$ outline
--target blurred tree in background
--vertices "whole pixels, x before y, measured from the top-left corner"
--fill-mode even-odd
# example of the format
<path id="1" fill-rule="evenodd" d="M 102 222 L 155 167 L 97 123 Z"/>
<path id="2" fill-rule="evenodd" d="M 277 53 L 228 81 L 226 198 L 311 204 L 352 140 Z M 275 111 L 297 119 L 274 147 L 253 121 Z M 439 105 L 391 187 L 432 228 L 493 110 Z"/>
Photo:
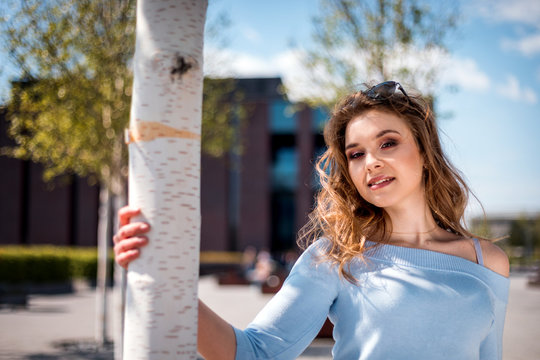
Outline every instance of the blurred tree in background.
<path id="1" fill-rule="evenodd" d="M 540 215 L 522 214 L 518 216 L 486 217 L 481 217 L 473 218 L 471 222 L 471 230 L 474 234 L 487 239 L 491 239 L 506 251 L 509 256 L 512 265 L 529 266 L 540 265 Z"/>
<path id="2" fill-rule="evenodd" d="M 14 148 L 1 150 L 3 154 L 44 164 L 45 181 L 66 174 L 76 174 L 88 178 L 90 182 L 100 184 L 115 194 L 123 194 L 127 169 L 127 149 L 124 143 L 124 130 L 128 124 L 131 99 L 132 72 L 130 67 L 135 45 L 135 0 L 42 0 L 11 1 L 3 7 L 6 12 L 0 18 L 0 35 L 13 64 L 20 72 L 18 79 L 13 85 L 8 107 L 9 135 L 17 142 Z M 234 79 L 205 79 L 202 145 L 204 152 L 213 156 L 219 156 L 236 145 L 230 123 L 243 117 L 243 110 L 229 101 L 240 101 L 241 95 L 234 93 Z M 210 36 L 219 39 L 228 23 L 227 17 L 220 13 L 207 29 Z"/>
<path id="3" fill-rule="evenodd" d="M 510 234 L 508 244 L 518 251 L 514 251 L 522 260 L 526 262 L 535 258 L 535 253 L 540 252 L 540 216 L 530 217 L 523 215 L 512 221 L 510 229 Z"/>
<path id="4" fill-rule="evenodd" d="M 430 97 L 441 59 L 446 52 L 445 39 L 456 28 L 459 17 L 459 10 L 456 2 L 442 1 L 438 2 L 417 0 L 369 0 L 365 1 L 345 0 L 321 0 L 321 16 L 314 19 L 314 49 L 309 50 L 304 63 L 311 75 L 311 80 L 317 89 L 324 89 L 323 95 L 316 96 L 306 101 L 331 108 L 338 98 L 357 89 L 361 83 L 368 81 L 396 80 L 413 87 L 423 89 L 424 95 Z"/>
<path id="5" fill-rule="evenodd" d="M 41 163 L 45 169 L 44 176 L 46 181 L 63 174 L 75 174 L 88 177 L 92 183 L 98 182 L 116 194 L 122 194 L 126 170 L 127 156 L 123 138 L 123 131 L 129 118 L 132 76 L 128 65 L 134 50 L 135 0 L 103 1 L 41 1 L 29 0 L 18 2 L 10 1 L 10 14 L 2 16 L 1 29 L 7 51 L 16 68 L 20 69 L 19 80 L 13 83 L 11 97 L 8 107 L 9 134 L 16 142 L 16 147 L 4 152 L 15 157 Z"/>
<path id="6" fill-rule="evenodd" d="M 87 178 L 91 184 L 100 184 L 100 204 L 98 234 L 99 259 L 98 284 L 101 293 L 105 294 L 107 249 L 112 237 L 114 216 L 117 208 L 125 203 L 127 168 L 127 148 L 124 143 L 124 129 L 128 126 L 130 113 L 133 75 L 130 67 L 135 47 L 135 24 L 136 0 L 6 0 L 0 9 L 0 38 L 14 68 L 20 71 L 13 83 L 8 108 L 9 134 L 15 142 L 15 147 L 0 149 L 0 154 L 40 163 L 44 166 L 44 180 L 49 181 L 57 177 L 75 174 Z M 232 126 L 240 125 L 245 114 L 237 103 L 242 95 L 235 91 L 234 79 L 205 79 L 202 127 L 202 151 L 213 156 L 221 156 L 225 151 L 241 149 Z M 226 16 L 220 13 L 216 19 L 210 19 L 208 34 L 220 41 L 228 21 Z M 104 313 L 99 319 L 97 327 L 102 332 L 97 340 L 103 344 L 107 339 Z M 101 311 L 105 311 L 106 295 L 102 295 Z"/>
<path id="7" fill-rule="evenodd" d="M 525 246 L 529 242 L 531 235 L 531 228 L 529 219 L 521 215 L 520 217 L 513 221 L 512 222 L 510 230 L 509 244 L 512 246 Z"/>

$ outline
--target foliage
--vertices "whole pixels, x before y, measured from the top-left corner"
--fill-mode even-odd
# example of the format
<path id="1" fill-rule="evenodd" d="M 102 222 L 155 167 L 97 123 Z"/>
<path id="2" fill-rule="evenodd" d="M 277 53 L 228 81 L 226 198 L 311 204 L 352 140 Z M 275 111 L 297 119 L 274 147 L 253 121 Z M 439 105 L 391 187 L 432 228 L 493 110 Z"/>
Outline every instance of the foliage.
<path id="1" fill-rule="evenodd" d="M 523 246 L 532 248 L 536 247 L 540 248 L 540 216 L 533 218 L 529 218 L 524 216 L 520 216 L 520 217 L 513 221 L 512 222 L 510 232 L 510 238 L 509 243 L 513 246 Z"/>
<path id="2" fill-rule="evenodd" d="M 74 247 L 42 245 L 21 246 L 17 245 L 0 246 L 0 283 L 31 283 L 35 284 L 67 282 L 77 279 L 82 279 L 91 282 L 95 281 L 97 270 L 97 247 Z M 200 265 L 238 265 L 242 263 L 242 253 L 230 252 L 216 252 L 209 251 L 200 253 Z M 110 253 L 109 261 L 111 270 L 114 261 L 113 254 Z"/>
<path id="3" fill-rule="evenodd" d="M 381 81 L 394 79 L 415 88 L 422 87 L 428 89 L 435 80 L 437 67 L 432 66 L 432 58 L 445 52 L 444 42 L 447 34 L 457 27 L 458 11 L 455 1 L 428 2 L 420 0 L 371 0 L 365 1 L 343 0 L 321 0 L 321 16 L 314 19 L 314 36 L 315 48 L 307 52 L 305 64 L 312 75 L 311 81 L 320 89 L 326 89 L 326 94 L 313 98 L 311 102 L 328 106 L 335 103 L 336 98 L 357 88 L 360 83 L 373 80 Z"/>
<path id="4" fill-rule="evenodd" d="M 130 66 L 135 44 L 135 0 L 49 0 L 44 2 L 37 0 L 9 1 L 9 14 L 0 18 L 0 33 L 12 61 L 21 72 L 19 81 L 13 83 L 11 98 L 8 107 L 9 133 L 16 143 L 16 147 L 1 150 L 3 154 L 42 163 L 45 167 L 45 181 L 68 172 L 88 177 L 92 183 L 100 182 L 115 194 L 122 194 L 127 173 L 127 152 L 124 143 L 124 129 L 128 126 L 132 87 L 132 73 Z M 230 120 L 241 118 L 243 113 L 235 106 L 222 101 L 234 84 L 233 79 L 223 79 L 215 82 L 205 81 L 203 121 L 202 151 L 219 157 L 233 145 Z M 220 24 L 227 24 L 220 18 Z"/>
<path id="5" fill-rule="evenodd" d="M 472 233 L 479 237 L 487 239 L 492 239 L 493 237 L 489 224 L 486 217 L 481 219 L 475 219 L 472 224 L 471 229 L 471 233 Z"/>
<path id="6" fill-rule="evenodd" d="M 92 282 L 96 277 L 97 267 L 97 252 L 96 248 L 75 248 L 55 246 L 5 246 L 0 248 L 0 283 L 35 283 L 33 284 L 67 282 L 77 279 L 84 279 Z M 112 264 L 113 259 L 112 255 L 109 260 Z"/>
<path id="7" fill-rule="evenodd" d="M 129 117 L 132 76 L 128 64 L 133 54 L 135 12 L 134 8 L 135 0 L 124 0 L 111 2 L 86 0 L 78 1 L 51 0 L 44 2 L 33 0 L 26 0 L 17 5 L 11 3 L 11 14 L 2 20 L 2 32 L 6 40 L 6 46 L 12 60 L 21 70 L 21 81 L 13 85 L 11 102 L 8 106 L 8 118 L 11 122 L 9 132 L 17 144 L 10 155 L 44 164 L 46 169 L 44 175 L 46 181 L 65 173 L 75 173 L 103 183 L 116 192 L 120 192 L 121 176 L 126 173 L 125 166 L 127 158 L 123 140 L 123 132 Z"/>
<path id="8" fill-rule="evenodd" d="M 244 123 L 247 109 L 243 106 L 239 105 L 245 96 L 241 91 L 237 89 L 235 80 L 230 78 L 218 79 L 204 78 L 204 89 L 202 109 L 203 113 L 202 124 L 202 147 L 204 152 L 215 157 L 220 157 L 228 150 L 238 153 L 242 152 L 241 143 L 237 141 L 238 137 L 237 135 Z"/>
<path id="9" fill-rule="evenodd" d="M 471 230 L 473 234 L 495 241 L 508 255 L 512 266 L 537 266 L 540 261 L 540 215 L 532 216 L 523 214 L 514 219 L 501 219 L 497 218 L 491 219 L 485 217 L 472 219 Z"/>

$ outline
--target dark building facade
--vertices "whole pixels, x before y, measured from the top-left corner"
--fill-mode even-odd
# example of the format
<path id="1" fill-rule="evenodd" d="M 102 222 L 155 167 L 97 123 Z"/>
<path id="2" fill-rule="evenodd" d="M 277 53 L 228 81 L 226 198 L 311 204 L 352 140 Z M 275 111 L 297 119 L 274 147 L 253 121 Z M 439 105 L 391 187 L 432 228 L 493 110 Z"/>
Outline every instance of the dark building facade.
<path id="1" fill-rule="evenodd" d="M 327 115 L 322 111 L 299 104 L 290 103 L 281 92 L 282 84 L 279 78 L 237 79 L 237 87 L 243 94 L 243 104 L 248 114 L 238 136 L 242 145 L 241 155 L 231 153 L 217 159 L 203 154 L 201 164 L 201 206 L 202 216 L 201 251 L 241 251 L 248 246 L 278 252 L 295 247 L 296 233 L 305 222 L 312 206 L 316 183 L 313 171 L 314 158 L 323 150 L 322 128 Z M 42 171 L 40 165 L 0 156 L 0 244 L 52 244 L 86 246 L 96 246 L 99 191 L 98 186 L 89 186 L 86 180 L 74 177 L 66 184 L 57 182 L 51 191 L 42 181 Z M 0 147 L 9 145 L 4 114 L 0 112 Z"/>
<path id="2" fill-rule="evenodd" d="M 244 96 L 243 104 L 248 114 L 240 135 L 243 150 L 240 156 L 232 154 L 220 159 L 203 156 L 201 181 L 202 217 L 201 250 L 230 250 L 241 251 L 248 246 L 278 252 L 295 247 L 297 231 L 303 226 L 312 207 L 315 187 L 313 168 L 314 160 L 323 149 L 322 128 L 327 115 L 319 109 L 313 109 L 301 104 L 290 103 L 281 92 L 282 84 L 279 78 L 238 79 L 238 88 Z"/>
<path id="3" fill-rule="evenodd" d="M 0 244 L 45 244 L 95 246 L 97 237 L 97 218 L 99 201 L 98 196 L 99 190 L 97 186 L 90 186 L 85 179 L 75 177 L 65 178 L 50 184 L 44 183 L 42 179 L 43 173 L 41 165 L 0 155 Z M 7 134 L 7 123 L 5 119 L 5 109 L 0 109 L 0 148 L 13 145 Z"/>

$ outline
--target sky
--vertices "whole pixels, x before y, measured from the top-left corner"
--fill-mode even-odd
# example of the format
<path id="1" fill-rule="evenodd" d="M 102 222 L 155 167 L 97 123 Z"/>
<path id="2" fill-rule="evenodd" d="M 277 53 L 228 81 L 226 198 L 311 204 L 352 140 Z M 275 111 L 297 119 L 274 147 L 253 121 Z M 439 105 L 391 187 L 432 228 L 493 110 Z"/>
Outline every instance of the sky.
<path id="1" fill-rule="evenodd" d="M 472 0 L 461 3 L 462 18 L 458 29 L 448 40 L 450 55 L 441 62 L 440 79 L 437 89 L 437 111 L 445 115 L 439 122 L 444 147 L 453 164 L 462 171 L 467 181 L 488 215 L 515 215 L 540 213 L 540 0 Z M 225 8 L 232 23 L 228 31 L 227 62 L 214 68 L 211 63 L 205 71 L 245 77 L 259 77 L 280 76 L 293 92 L 305 90 L 298 80 L 299 68 L 299 49 L 312 47 L 313 16 L 320 15 L 317 0 L 274 0 L 270 2 L 243 0 L 217 0 L 210 3 L 209 18 Z M 469 217 L 481 214 L 481 209 L 475 201 L 470 203 Z"/>
<path id="2" fill-rule="evenodd" d="M 450 56 L 437 60 L 441 70 L 437 93 L 437 112 L 448 115 L 438 121 L 445 149 L 454 165 L 462 171 L 467 181 L 488 215 L 514 215 L 524 213 L 540 213 L 540 63 L 540 0 L 461 0 L 462 19 L 457 32 L 448 39 Z M 291 90 L 292 99 L 306 91 L 306 82 L 301 80 L 301 50 L 312 47 L 311 35 L 313 30 L 312 18 L 320 14 L 317 0 L 283 0 L 263 1 L 241 0 L 210 0 L 208 15 L 210 20 L 225 10 L 231 23 L 224 36 L 228 41 L 226 49 L 218 49 L 209 41 L 205 46 L 205 70 L 210 75 L 246 77 L 280 77 Z M 8 81 L 15 71 L 9 68 L 0 54 L 0 100 L 5 100 L 9 90 Z M 476 203 L 471 203 L 469 216 L 480 214 L 480 209 Z M 224 55 L 221 62 L 206 61 L 218 52 Z M 359 83 L 373 79 L 359 79 Z"/>

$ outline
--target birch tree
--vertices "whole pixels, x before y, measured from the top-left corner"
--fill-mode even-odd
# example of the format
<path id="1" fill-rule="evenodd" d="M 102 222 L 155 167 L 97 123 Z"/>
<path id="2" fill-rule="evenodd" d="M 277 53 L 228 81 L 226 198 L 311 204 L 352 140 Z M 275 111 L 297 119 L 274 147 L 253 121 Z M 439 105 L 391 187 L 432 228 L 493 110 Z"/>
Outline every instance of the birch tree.
<path id="1" fill-rule="evenodd" d="M 127 135 L 129 146 L 129 204 L 142 209 L 142 219 L 151 225 L 150 243 L 139 259 L 131 264 L 128 272 L 125 328 L 124 359 L 195 359 L 197 355 L 197 290 L 199 261 L 200 215 L 200 146 L 203 75 L 202 68 L 203 36 L 207 2 L 200 0 L 139 0 L 137 6 L 136 45 L 133 67 L 134 75 L 133 94 L 129 129 Z"/>

